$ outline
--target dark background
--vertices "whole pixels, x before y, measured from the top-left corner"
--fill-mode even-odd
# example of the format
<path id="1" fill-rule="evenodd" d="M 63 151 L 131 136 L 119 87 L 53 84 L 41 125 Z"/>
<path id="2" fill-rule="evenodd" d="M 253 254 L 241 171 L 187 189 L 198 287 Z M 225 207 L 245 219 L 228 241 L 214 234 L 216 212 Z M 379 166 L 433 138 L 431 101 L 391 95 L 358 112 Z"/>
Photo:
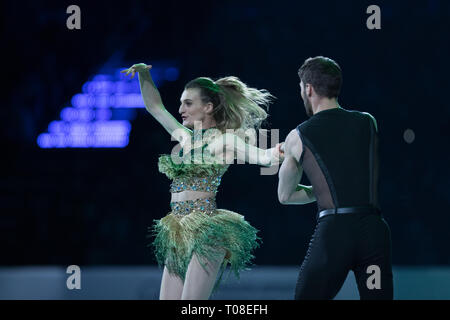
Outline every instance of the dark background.
<path id="1" fill-rule="evenodd" d="M 61 109 L 99 67 L 117 53 L 122 54 L 123 68 L 135 63 L 168 59 L 178 62 L 180 78 L 159 88 L 166 106 L 177 117 L 178 101 L 185 83 L 198 76 L 217 77 L 235 75 L 252 87 L 266 88 L 278 98 L 270 109 L 270 128 L 280 129 L 281 140 L 298 124 L 307 119 L 299 93 L 297 70 L 306 58 L 318 55 L 329 56 L 339 63 L 343 71 L 344 83 L 339 101 L 342 107 L 371 113 L 379 122 L 381 159 L 380 198 L 383 213 L 392 231 L 393 261 L 395 265 L 450 265 L 449 249 L 450 201 L 448 138 L 450 131 L 448 98 L 450 2 L 442 0 L 399 1 L 165 1 L 95 1 L 59 2 L 9 1 L 2 3 L 2 65 L 4 98 L 1 109 L 1 128 L 2 160 L 0 183 L 0 264 L 7 265 L 48 264 L 79 265 L 114 264 L 155 264 L 153 254 L 147 246 L 147 227 L 169 211 L 169 180 L 156 169 L 159 154 L 169 152 L 174 144 L 169 136 L 145 110 L 140 109 L 132 125 L 129 145 L 123 149 L 40 149 L 36 142 L 38 134 L 45 131 L 49 122 L 58 118 Z M 299 264 L 303 258 L 314 227 L 316 204 L 301 206 L 282 206 L 276 198 L 277 175 L 261 176 L 256 165 L 235 165 L 225 174 L 218 196 L 218 206 L 238 212 L 260 231 L 264 243 L 256 252 L 256 264 Z M 66 8 L 73 3 L 81 7 L 81 30 L 68 30 Z M 371 3 L 381 7 L 381 30 L 368 30 L 366 9 Z M 414 130 L 415 140 L 408 145 L 402 136 L 407 128 Z"/>

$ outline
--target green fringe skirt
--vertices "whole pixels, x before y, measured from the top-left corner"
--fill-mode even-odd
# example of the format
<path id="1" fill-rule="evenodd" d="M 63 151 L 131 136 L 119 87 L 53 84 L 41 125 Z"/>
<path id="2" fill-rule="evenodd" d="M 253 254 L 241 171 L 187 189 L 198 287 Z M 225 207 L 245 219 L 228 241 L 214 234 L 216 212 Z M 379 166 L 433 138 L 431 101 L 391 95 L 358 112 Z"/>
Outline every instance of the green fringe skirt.
<path id="1" fill-rule="evenodd" d="M 258 230 L 251 226 L 240 214 L 224 209 L 216 209 L 209 215 L 199 211 L 194 211 L 187 215 L 176 214 L 172 212 L 159 220 L 155 220 L 150 234 L 154 239 L 152 246 L 159 266 L 166 266 L 169 272 L 176 274 L 184 280 L 187 269 L 194 252 L 200 257 L 212 261 L 216 260 L 220 251 L 216 249 L 225 249 L 227 253 L 223 262 L 214 291 L 217 287 L 228 264 L 238 279 L 240 271 L 247 269 L 252 263 L 254 249 L 258 247 L 261 240 L 257 235 Z"/>

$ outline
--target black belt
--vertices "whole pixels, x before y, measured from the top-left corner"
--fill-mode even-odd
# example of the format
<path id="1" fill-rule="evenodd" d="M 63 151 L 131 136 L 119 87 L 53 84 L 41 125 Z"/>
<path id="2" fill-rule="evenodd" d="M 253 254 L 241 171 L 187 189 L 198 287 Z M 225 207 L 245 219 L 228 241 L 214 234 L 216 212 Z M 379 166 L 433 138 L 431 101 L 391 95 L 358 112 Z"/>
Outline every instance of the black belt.
<path id="1" fill-rule="evenodd" d="M 330 214 L 342 214 L 355 213 L 376 214 L 381 215 L 381 213 L 379 209 L 375 207 L 369 206 L 365 206 L 363 207 L 343 207 L 331 209 L 328 209 L 320 211 L 317 215 L 317 219 L 318 219 Z"/>

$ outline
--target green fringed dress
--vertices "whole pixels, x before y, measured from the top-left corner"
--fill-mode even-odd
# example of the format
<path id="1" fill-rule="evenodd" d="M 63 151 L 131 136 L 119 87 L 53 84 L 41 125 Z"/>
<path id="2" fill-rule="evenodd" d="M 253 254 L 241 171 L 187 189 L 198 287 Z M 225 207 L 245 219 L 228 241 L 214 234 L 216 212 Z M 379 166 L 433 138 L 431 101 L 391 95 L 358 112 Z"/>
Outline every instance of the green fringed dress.
<path id="1" fill-rule="evenodd" d="M 239 278 L 240 271 L 249 267 L 254 257 L 253 252 L 259 245 L 260 239 L 257 235 L 258 230 L 251 226 L 242 215 L 229 210 L 216 208 L 215 197 L 214 198 L 191 200 L 171 203 L 171 212 L 161 219 L 155 220 L 151 230 L 151 235 L 154 239 L 152 245 L 158 264 L 167 267 L 170 273 L 174 273 L 184 280 L 187 269 L 193 253 L 210 261 L 215 260 L 219 249 L 226 249 L 226 254 L 214 289 L 216 289 L 221 279 L 226 266 L 230 265 L 230 269 Z M 159 171 L 172 180 L 171 192 L 181 192 L 186 190 L 201 191 L 216 193 L 220 184 L 222 176 L 228 170 L 229 164 L 220 164 L 209 161 L 206 147 L 208 139 L 207 134 L 209 130 L 202 130 L 203 139 L 199 145 L 194 144 L 190 153 L 183 155 L 182 150 L 178 156 L 168 155 L 161 155 L 158 163 Z"/>

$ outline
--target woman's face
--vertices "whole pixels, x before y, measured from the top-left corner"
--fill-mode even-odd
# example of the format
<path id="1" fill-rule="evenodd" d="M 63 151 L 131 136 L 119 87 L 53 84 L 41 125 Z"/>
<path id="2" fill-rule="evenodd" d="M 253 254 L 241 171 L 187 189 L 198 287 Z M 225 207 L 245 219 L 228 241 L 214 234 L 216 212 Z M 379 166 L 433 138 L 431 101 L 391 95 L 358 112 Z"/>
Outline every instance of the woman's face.
<path id="1" fill-rule="evenodd" d="M 182 124 L 189 128 L 194 128 L 194 123 L 199 122 L 203 123 L 203 122 L 208 115 L 208 112 L 212 106 L 211 103 L 203 104 L 200 94 L 200 89 L 196 88 L 192 88 L 184 90 L 180 99 L 181 104 L 179 110 L 179 112 L 182 118 Z"/>

